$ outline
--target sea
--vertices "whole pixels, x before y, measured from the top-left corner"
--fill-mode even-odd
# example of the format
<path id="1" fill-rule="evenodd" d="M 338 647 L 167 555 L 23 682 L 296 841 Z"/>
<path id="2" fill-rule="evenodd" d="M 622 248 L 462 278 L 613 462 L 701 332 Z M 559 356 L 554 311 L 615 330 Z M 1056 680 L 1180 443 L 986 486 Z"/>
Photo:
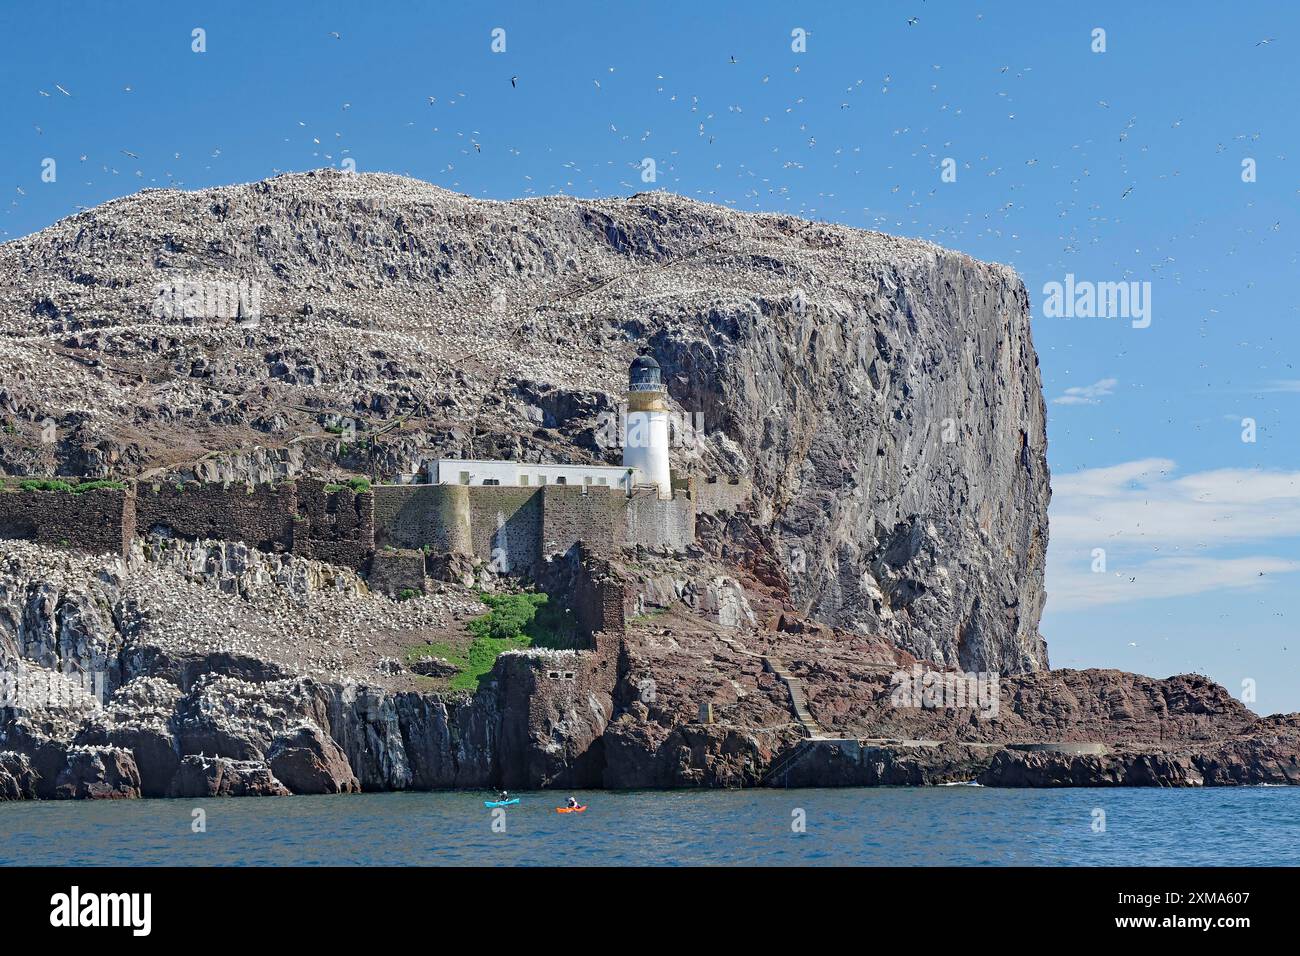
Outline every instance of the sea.
<path id="1" fill-rule="evenodd" d="M 311 797 L 0 803 L 0 865 L 183 865 L 206 866 L 365 865 L 439 866 L 704 865 L 1217 866 L 1300 865 L 1300 788 L 1268 787 L 1185 789 L 1004 789 L 954 786 L 929 788 L 796 789 L 789 790 L 574 792 L 587 811 L 560 815 L 555 810 L 569 794 L 554 791 L 518 793 L 520 804 L 495 811 L 483 805 L 493 794 L 462 792 L 413 792 Z"/>

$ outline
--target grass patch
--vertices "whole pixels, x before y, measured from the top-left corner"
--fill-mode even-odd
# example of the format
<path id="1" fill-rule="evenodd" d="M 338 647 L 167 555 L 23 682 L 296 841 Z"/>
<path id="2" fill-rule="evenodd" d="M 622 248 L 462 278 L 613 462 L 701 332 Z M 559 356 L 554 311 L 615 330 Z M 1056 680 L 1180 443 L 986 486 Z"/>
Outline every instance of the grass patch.
<path id="1" fill-rule="evenodd" d="M 406 650 L 407 664 L 412 664 L 423 656 L 442 657 L 458 668 L 459 672 L 450 679 L 449 686 L 452 690 L 475 690 L 503 652 L 534 647 L 565 648 L 574 646 L 573 629 L 564 612 L 551 603 L 547 594 L 527 592 L 498 595 L 481 594 L 480 598 L 490 609 L 488 613 L 468 622 L 470 640 L 461 646 L 446 642 L 426 643 Z"/>
<path id="2" fill-rule="evenodd" d="M 125 488 L 125 483 L 104 479 L 72 483 L 57 479 L 27 479 L 20 482 L 18 486 L 22 491 L 42 491 L 72 493 L 81 493 L 103 488 L 121 490 Z"/>
<path id="3" fill-rule="evenodd" d="M 345 489 L 349 489 L 358 494 L 369 491 L 371 487 L 371 483 L 368 478 L 360 477 L 355 477 L 350 479 L 345 483 L 329 483 L 324 486 L 324 490 L 328 493 L 336 493 Z"/>

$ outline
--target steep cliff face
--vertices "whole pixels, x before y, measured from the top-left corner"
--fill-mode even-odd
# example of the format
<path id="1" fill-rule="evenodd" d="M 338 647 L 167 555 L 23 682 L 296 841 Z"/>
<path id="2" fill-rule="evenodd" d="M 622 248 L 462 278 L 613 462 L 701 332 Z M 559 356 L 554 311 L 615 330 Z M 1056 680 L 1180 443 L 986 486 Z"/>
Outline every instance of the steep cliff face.
<path id="1" fill-rule="evenodd" d="M 371 640 L 374 622 L 405 629 L 407 643 L 428 639 L 445 611 L 459 605 L 448 595 L 427 595 L 401 603 L 368 593 L 349 571 L 327 578 L 318 563 L 288 556 L 270 556 L 215 542 L 196 542 L 168 549 L 138 547 L 128 560 L 73 555 L 19 542 L 0 562 L 0 799 L 312 794 L 415 789 L 602 785 L 604 772 L 602 737 L 613 711 L 617 643 L 606 654 L 548 651 L 502 655 L 476 694 L 412 691 L 410 674 Z M 160 613 L 154 600 L 180 594 L 205 622 L 178 634 L 178 613 Z M 316 663 L 299 658 L 285 609 L 304 627 Z M 367 640 L 348 639 L 343 632 L 345 607 Z M 333 632 L 325 636 L 312 621 L 329 620 Z"/>
<path id="2" fill-rule="evenodd" d="M 1047 666 L 1047 650 L 1038 635 L 1050 491 L 1045 451 L 1044 408 L 1024 289 L 1011 272 L 933 248 L 904 262 L 857 259 L 845 249 L 844 276 L 833 288 L 819 283 L 816 301 L 723 303 L 692 321 L 670 320 L 650 338 L 683 407 L 702 409 L 734 441 L 759 494 L 760 522 L 770 522 L 799 609 L 831 624 L 886 635 L 918 657 L 969 670 L 1015 673 Z"/>
<path id="3" fill-rule="evenodd" d="M 0 248 L 0 414 L 13 431 L 0 447 L 0 468 L 12 473 L 138 474 L 273 479 L 306 469 L 408 470 L 419 453 L 618 463 L 621 457 L 600 417 L 617 410 L 631 357 L 645 348 L 662 362 L 673 409 L 690 425 L 673 454 L 676 470 L 753 478 L 756 519 L 784 567 L 794 603 L 825 622 L 885 636 L 920 657 L 969 669 L 1014 673 L 1047 665 L 1039 631 L 1049 489 L 1042 400 L 1025 293 L 1014 273 L 925 243 L 772 215 L 747 215 L 659 193 L 599 202 L 554 197 L 503 203 L 474 200 L 400 177 L 322 172 L 198 192 L 147 191 L 84 213 Z M 404 426 L 365 445 L 336 438 L 342 420 L 369 438 L 399 415 Z M 228 308 L 231 294 L 256 289 L 258 316 Z M 193 287 L 205 305 L 186 306 L 182 293 Z"/>
<path id="4" fill-rule="evenodd" d="M 105 560 L 19 543 L 0 565 L 0 799 L 98 799 L 308 794 L 440 788 L 588 788 L 916 785 L 972 780 L 999 786 L 1189 786 L 1300 782 L 1300 715 L 1257 718 L 1222 688 L 1195 674 L 1157 680 L 1114 671 L 1038 671 L 990 681 L 987 694 L 937 700 L 895 699 L 896 678 L 923 667 L 888 640 L 810 623 L 786 609 L 782 581 L 764 585 L 742 568 L 734 578 L 702 547 L 689 554 L 636 552 L 619 573 L 624 608 L 637 611 L 617 634 L 600 632 L 596 652 L 534 651 L 503 654 L 473 696 L 415 689 L 384 642 L 347 638 L 347 628 L 365 626 L 377 609 L 405 622 L 408 640 L 425 640 L 446 609 L 433 594 L 398 603 L 315 573 L 315 564 L 284 555 L 287 564 L 271 570 L 211 542 L 191 546 L 205 561 L 177 561 L 159 554 Z M 201 612 L 205 625 L 177 634 L 174 613 L 160 613 L 157 595 L 181 596 Z M 294 634 L 282 601 L 289 601 L 303 634 Z M 313 622 L 333 620 L 336 632 L 322 635 Z M 304 633 L 316 657 L 302 657 Z"/>

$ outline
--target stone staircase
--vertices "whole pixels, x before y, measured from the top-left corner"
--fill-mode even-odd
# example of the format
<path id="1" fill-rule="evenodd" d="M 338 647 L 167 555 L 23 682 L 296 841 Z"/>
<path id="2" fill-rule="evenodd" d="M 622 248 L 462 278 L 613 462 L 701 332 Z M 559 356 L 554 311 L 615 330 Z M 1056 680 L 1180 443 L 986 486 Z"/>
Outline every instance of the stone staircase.
<path id="1" fill-rule="evenodd" d="M 781 661 L 775 658 L 763 656 L 764 667 L 785 685 L 790 698 L 792 710 L 806 737 L 817 738 L 822 736 L 821 731 L 808 710 L 801 680 L 790 673 Z"/>
<path id="2" fill-rule="evenodd" d="M 806 706 L 806 699 L 801 680 L 790 673 L 783 663 L 777 658 L 750 651 L 729 635 L 719 631 L 716 635 L 720 641 L 736 653 L 761 660 L 765 671 L 772 673 L 786 688 L 790 701 L 791 709 L 806 738 L 815 739 L 824 736 Z"/>

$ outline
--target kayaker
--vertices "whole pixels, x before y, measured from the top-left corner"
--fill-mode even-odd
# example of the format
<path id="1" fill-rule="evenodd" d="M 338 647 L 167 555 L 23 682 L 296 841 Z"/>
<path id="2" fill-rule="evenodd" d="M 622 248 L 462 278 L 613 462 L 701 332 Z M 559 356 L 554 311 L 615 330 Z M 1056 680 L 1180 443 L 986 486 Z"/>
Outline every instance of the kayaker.
<path id="1" fill-rule="evenodd" d="M 508 801 L 509 797 L 508 791 L 502 790 L 499 794 L 498 798 L 498 802 L 504 802 Z"/>
<path id="2" fill-rule="evenodd" d="M 567 799 L 567 806 L 571 809 L 576 809 L 579 805 L 575 797 L 569 796 Z"/>

